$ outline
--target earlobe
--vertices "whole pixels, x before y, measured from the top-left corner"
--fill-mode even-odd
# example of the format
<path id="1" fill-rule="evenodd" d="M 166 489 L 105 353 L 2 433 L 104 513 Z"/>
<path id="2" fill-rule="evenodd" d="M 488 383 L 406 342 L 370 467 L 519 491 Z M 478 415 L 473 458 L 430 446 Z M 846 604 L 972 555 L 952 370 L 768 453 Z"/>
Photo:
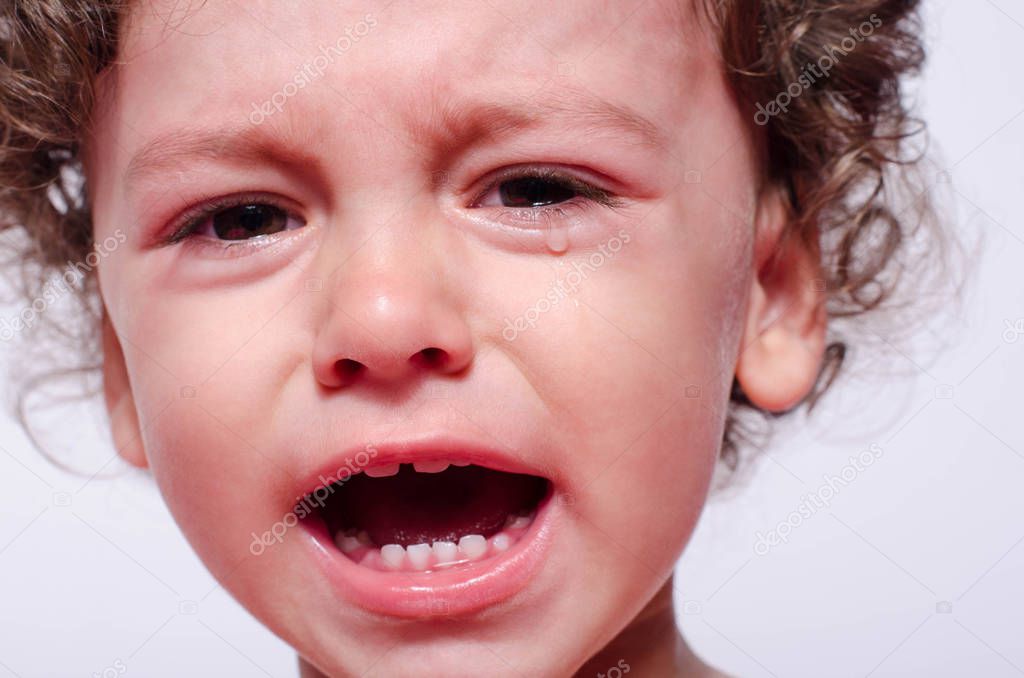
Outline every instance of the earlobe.
<path id="1" fill-rule="evenodd" d="M 122 348 L 119 340 L 106 312 L 104 311 L 102 323 L 103 362 L 102 369 L 105 401 L 110 421 L 112 436 L 119 455 L 126 461 L 136 467 L 144 468 L 148 466 L 140 430 L 138 418 Z"/>
<path id="2" fill-rule="evenodd" d="M 827 316 L 825 309 L 826 296 L 817 238 L 808 243 L 788 227 L 791 214 L 780 191 L 773 189 L 759 204 L 756 225 L 752 285 L 736 368 L 736 377 L 749 400 L 759 408 L 773 412 L 784 412 L 796 406 L 813 389 L 824 357 Z"/>

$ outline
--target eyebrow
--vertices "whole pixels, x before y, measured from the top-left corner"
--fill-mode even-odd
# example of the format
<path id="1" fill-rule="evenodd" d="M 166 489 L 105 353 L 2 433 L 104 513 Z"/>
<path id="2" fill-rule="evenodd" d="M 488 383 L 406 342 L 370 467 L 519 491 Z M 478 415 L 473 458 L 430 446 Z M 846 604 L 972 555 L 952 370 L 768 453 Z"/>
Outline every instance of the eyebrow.
<path id="1" fill-rule="evenodd" d="M 450 157 L 484 141 L 491 141 L 528 129 L 539 127 L 550 121 L 574 123 L 569 132 L 584 141 L 587 134 L 597 132 L 613 134 L 624 141 L 650 147 L 661 147 L 668 139 L 659 127 L 638 113 L 585 92 L 567 89 L 538 101 L 517 104 L 465 103 L 437 106 L 426 122 L 422 119 L 410 120 L 409 125 L 419 143 L 426 145 L 437 158 Z M 129 189 L 142 181 L 161 178 L 197 159 L 206 159 L 228 164 L 271 164 L 293 168 L 304 173 L 314 172 L 322 167 L 320 158 L 304 149 L 317 147 L 317 139 L 294 135 L 295 126 L 287 123 L 285 132 L 274 132 L 271 125 L 253 125 L 242 122 L 217 128 L 186 127 L 162 133 L 145 143 L 129 162 L 124 174 L 124 186 Z M 410 113 L 422 115 L 422 110 Z"/>
<path id="2" fill-rule="evenodd" d="M 320 165 L 316 156 L 303 151 L 304 145 L 294 138 L 290 144 L 287 138 L 261 127 L 242 123 L 210 129 L 190 126 L 162 133 L 145 143 L 129 162 L 124 173 L 124 185 L 129 188 L 146 180 L 164 177 L 168 173 L 179 170 L 190 161 L 205 159 L 236 165 L 266 163 L 294 167 L 306 172 Z"/>

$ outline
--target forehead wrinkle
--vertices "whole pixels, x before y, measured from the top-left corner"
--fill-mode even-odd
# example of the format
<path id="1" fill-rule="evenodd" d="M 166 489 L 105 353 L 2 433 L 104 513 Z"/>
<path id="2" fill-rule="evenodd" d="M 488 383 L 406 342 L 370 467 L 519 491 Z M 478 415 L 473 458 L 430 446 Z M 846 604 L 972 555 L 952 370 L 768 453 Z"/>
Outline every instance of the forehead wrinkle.
<path id="1" fill-rule="evenodd" d="M 640 145 L 660 147 L 667 142 L 667 134 L 651 121 L 633 110 L 598 97 L 584 90 L 576 88 L 543 93 L 525 101 L 521 100 L 513 103 L 497 103 L 477 101 L 461 102 L 451 98 L 446 98 L 435 104 L 425 119 L 412 118 L 408 123 L 417 140 L 430 149 L 437 159 L 456 155 L 475 145 L 509 136 L 516 132 L 540 127 L 549 122 L 585 133 L 603 131 L 624 134 Z"/>

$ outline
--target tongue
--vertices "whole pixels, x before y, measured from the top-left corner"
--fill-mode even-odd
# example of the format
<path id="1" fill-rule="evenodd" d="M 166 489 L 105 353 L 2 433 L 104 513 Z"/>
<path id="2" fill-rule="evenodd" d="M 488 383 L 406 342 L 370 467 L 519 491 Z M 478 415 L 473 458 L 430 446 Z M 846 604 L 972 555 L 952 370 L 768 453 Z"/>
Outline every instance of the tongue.
<path id="1" fill-rule="evenodd" d="M 500 530 L 509 516 L 533 510 L 545 492 L 547 482 L 536 476 L 500 472 L 478 466 L 452 467 L 438 474 L 417 473 L 410 465 L 402 465 L 397 475 L 374 479 L 363 474 L 355 475 L 334 493 L 324 509 L 324 515 L 331 530 L 350 529 L 365 530 L 376 545 L 397 544 L 404 546 L 435 541 L 457 541 L 462 535 L 477 534 L 489 537 Z"/>

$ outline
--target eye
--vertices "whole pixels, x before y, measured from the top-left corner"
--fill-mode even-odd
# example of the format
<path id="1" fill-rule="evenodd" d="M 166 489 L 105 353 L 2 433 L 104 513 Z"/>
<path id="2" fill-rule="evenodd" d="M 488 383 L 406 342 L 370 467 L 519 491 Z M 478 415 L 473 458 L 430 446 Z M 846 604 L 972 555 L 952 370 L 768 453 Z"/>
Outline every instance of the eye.
<path id="1" fill-rule="evenodd" d="M 287 226 L 288 216 L 285 211 L 275 206 L 263 204 L 247 204 L 229 208 L 213 214 L 210 218 L 210 227 L 212 231 L 220 240 L 240 240 L 263 235 L 269 235 L 284 230 Z"/>
<path id="2" fill-rule="evenodd" d="M 499 197 L 502 205 L 508 207 L 540 207 L 564 202 L 575 197 L 576 193 L 571 186 L 545 178 L 529 176 L 525 176 L 504 181 L 498 186 Z"/>
<path id="3" fill-rule="evenodd" d="M 270 235 L 287 229 L 291 218 L 287 211 L 275 205 L 255 202 L 231 206 L 209 213 L 200 221 L 193 222 L 192 232 L 197 235 L 203 235 L 221 240 L 233 241 L 250 239 L 255 237 Z"/>
<path id="4" fill-rule="evenodd" d="M 551 168 L 535 167 L 533 168 L 512 168 L 502 173 L 488 184 L 486 189 L 473 203 L 473 207 L 500 207 L 526 209 L 540 209 L 579 199 L 613 207 L 616 203 L 615 197 L 608 191 L 598 187 L 571 174 Z"/>
<path id="5" fill-rule="evenodd" d="M 276 204 L 265 199 L 230 198 L 197 208 L 184 215 L 180 221 L 184 224 L 173 231 L 170 241 L 176 242 L 192 236 L 197 236 L 220 241 L 244 241 L 304 226 L 305 221 Z"/>

